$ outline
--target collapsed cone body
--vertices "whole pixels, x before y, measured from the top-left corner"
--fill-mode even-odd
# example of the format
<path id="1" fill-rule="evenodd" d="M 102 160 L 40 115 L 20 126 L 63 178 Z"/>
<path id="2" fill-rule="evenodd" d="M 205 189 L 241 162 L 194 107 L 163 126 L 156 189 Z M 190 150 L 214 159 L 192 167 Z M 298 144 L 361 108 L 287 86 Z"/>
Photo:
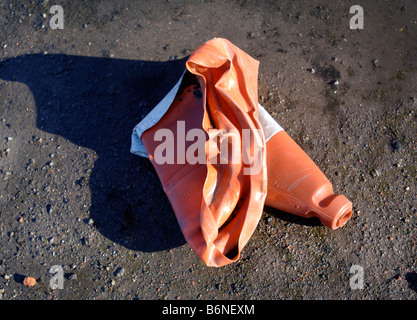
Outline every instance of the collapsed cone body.
<path id="1" fill-rule="evenodd" d="M 184 237 L 199 257 L 209 266 L 223 266 L 237 260 L 241 251 L 255 230 L 263 211 L 267 188 L 265 144 L 262 128 L 258 120 L 257 81 L 259 63 L 225 39 L 214 39 L 205 43 L 194 52 L 187 61 L 187 71 L 167 99 L 155 109 L 165 109 L 162 118 L 156 119 L 150 114 L 136 127 L 132 141 L 143 143 L 145 150 L 157 173 L 174 211 Z M 203 162 L 192 163 L 182 161 L 193 145 L 193 141 L 188 141 L 186 136 L 196 128 L 205 133 L 204 144 L 205 158 Z M 249 175 L 243 173 L 251 166 L 243 162 L 245 152 L 258 155 L 259 170 Z M 214 162 L 211 142 L 227 144 L 226 149 L 233 151 L 222 164 L 221 160 L 224 155 L 219 152 L 214 154 Z M 174 155 L 175 161 L 171 164 L 158 161 L 165 154 L 161 150 L 165 145 L 167 150 L 170 144 L 175 144 Z M 244 144 L 241 137 L 243 130 L 249 130 L 252 136 L 249 143 Z M 164 132 L 172 132 L 174 138 L 170 141 L 160 139 L 159 135 Z M 233 156 L 240 161 L 231 162 Z"/>

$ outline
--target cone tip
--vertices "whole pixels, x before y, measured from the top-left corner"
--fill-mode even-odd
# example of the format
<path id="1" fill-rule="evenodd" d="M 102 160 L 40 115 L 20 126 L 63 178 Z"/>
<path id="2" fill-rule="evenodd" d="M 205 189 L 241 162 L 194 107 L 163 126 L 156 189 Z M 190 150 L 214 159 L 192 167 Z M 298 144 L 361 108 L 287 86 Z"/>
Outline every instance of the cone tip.
<path id="1" fill-rule="evenodd" d="M 342 214 L 339 218 L 336 223 L 336 226 L 337 228 L 342 227 L 345 225 L 352 215 L 352 211 L 353 210 L 349 209 L 342 213 Z"/>

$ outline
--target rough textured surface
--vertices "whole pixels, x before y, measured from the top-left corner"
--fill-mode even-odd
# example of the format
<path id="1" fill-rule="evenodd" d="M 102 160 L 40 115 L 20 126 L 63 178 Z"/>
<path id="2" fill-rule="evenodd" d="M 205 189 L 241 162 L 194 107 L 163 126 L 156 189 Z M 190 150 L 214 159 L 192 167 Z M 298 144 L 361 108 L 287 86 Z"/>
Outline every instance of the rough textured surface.
<path id="1" fill-rule="evenodd" d="M 351 1 L 197 1 L 0 1 L 0 134 L 0 295 L 2 299 L 417 299 L 416 233 L 417 213 L 416 187 L 417 43 L 417 3 L 413 1 L 361 1 L 366 15 L 364 30 L 349 30 Z M 184 241 L 168 201 L 149 162 L 129 153 L 131 130 L 168 91 L 183 71 L 185 59 L 198 45 L 214 37 L 224 37 L 260 61 L 259 101 L 314 160 L 332 182 L 336 192 L 344 194 L 354 202 L 354 215 L 344 228 L 332 231 L 311 220 L 304 219 L 266 208 L 257 230 L 243 251 L 241 260 L 227 267 L 216 269 L 205 267 Z M 64 9 L 64 30 L 51 30 L 49 7 L 59 3 Z M 364 272 L 364 289 L 352 289 L 350 267 L 360 264 Z M 50 272 L 52 266 L 62 266 L 63 289 L 51 289 L 50 279 L 60 273 Z M 37 280 L 36 287 L 24 287 L 23 280 L 28 275 Z"/>

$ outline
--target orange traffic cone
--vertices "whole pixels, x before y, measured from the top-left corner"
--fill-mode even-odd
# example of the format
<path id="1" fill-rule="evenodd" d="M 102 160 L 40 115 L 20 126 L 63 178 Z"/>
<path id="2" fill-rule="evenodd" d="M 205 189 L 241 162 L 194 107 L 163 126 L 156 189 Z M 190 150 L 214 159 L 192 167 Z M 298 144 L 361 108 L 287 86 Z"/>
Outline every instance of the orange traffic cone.
<path id="1" fill-rule="evenodd" d="M 268 113 L 263 107 L 259 106 L 259 119 L 264 129 L 267 153 L 268 191 L 265 204 L 276 209 L 304 217 L 318 217 L 322 224 L 332 229 L 336 229 L 345 225 L 351 216 L 352 212 L 352 204 L 345 196 L 334 194 L 332 185 L 315 163 L 311 159 Z"/>
<path id="2" fill-rule="evenodd" d="M 264 204 L 287 212 L 306 217 L 316 216 L 327 226 L 333 229 L 343 226 L 351 215 L 352 205 L 343 195 L 334 195 L 331 184 L 320 170 L 301 148 L 287 134 L 257 101 L 257 80 L 258 62 L 226 40 L 217 38 L 203 44 L 192 54 L 186 64 L 187 70 L 167 96 L 133 129 L 131 152 L 149 158 L 155 169 L 172 206 L 185 239 L 200 258 L 209 266 L 222 266 L 238 260 L 242 249 L 253 233 L 259 221 Z M 248 130 L 250 139 L 244 137 Z"/>
<path id="3" fill-rule="evenodd" d="M 171 204 L 185 239 L 200 258 L 209 266 L 223 266 L 237 260 L 241 251 L 253 233 L 262 214 L 267 190 L 265 146 L 263 131 L 257 115 L 257 88 L 258 62 L 226 40 L 222 39 L 215 39 L 205 43 L 194 52 L 187 61 L 187 71 L 171 91 L 135 128 L 132 137 L 132 152 L 149 158 L 155 168 L 167 196 Z M 242 140 L 243 135 L 249 132 L 249 139 Z M 244 159 L 255 160 L 251 162 Z"/>

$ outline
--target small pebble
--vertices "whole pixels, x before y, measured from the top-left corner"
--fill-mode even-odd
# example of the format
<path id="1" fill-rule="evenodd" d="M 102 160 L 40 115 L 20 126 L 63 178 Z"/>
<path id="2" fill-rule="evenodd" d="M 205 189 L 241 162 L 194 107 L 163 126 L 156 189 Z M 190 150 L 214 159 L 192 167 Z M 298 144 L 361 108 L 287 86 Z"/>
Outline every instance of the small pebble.
<path id="1" fill-rule="evenodd" d="M 68 278 L 70 280 L 76 280 L 77 279 L 77 275 L 74 273 L 73 273 L 69 275 Z"/>
<path id="2" fill-rule="evenodd" d="M 252 32 L 251 32 L 247 34 L 247 38 L 250 39 L 251 39 L 255 38 L 255 34 Z"/>
<path id="3" fill-rule="evenodd" d="M 116 277 L 120 277 L 124 275 L 125 271 L 124 268 L 121 267 L 117 269 L 114 274 Z"/>
<path id="4" fill-rule="evenodd" d="M 381 172 L 377 169 L 372 169 L 370 173 L 371 173 L 372 177 L 374 177 L 381 176 Z"/>
<path id="5" fill-rule="evenodd" d="M 397 151 L 397 150 L 401 149 L 401 145 L 399 141 L 397 139 L 393 139 L 391 143 L 391 148 L 392 146 L 393 151 Z"/>

